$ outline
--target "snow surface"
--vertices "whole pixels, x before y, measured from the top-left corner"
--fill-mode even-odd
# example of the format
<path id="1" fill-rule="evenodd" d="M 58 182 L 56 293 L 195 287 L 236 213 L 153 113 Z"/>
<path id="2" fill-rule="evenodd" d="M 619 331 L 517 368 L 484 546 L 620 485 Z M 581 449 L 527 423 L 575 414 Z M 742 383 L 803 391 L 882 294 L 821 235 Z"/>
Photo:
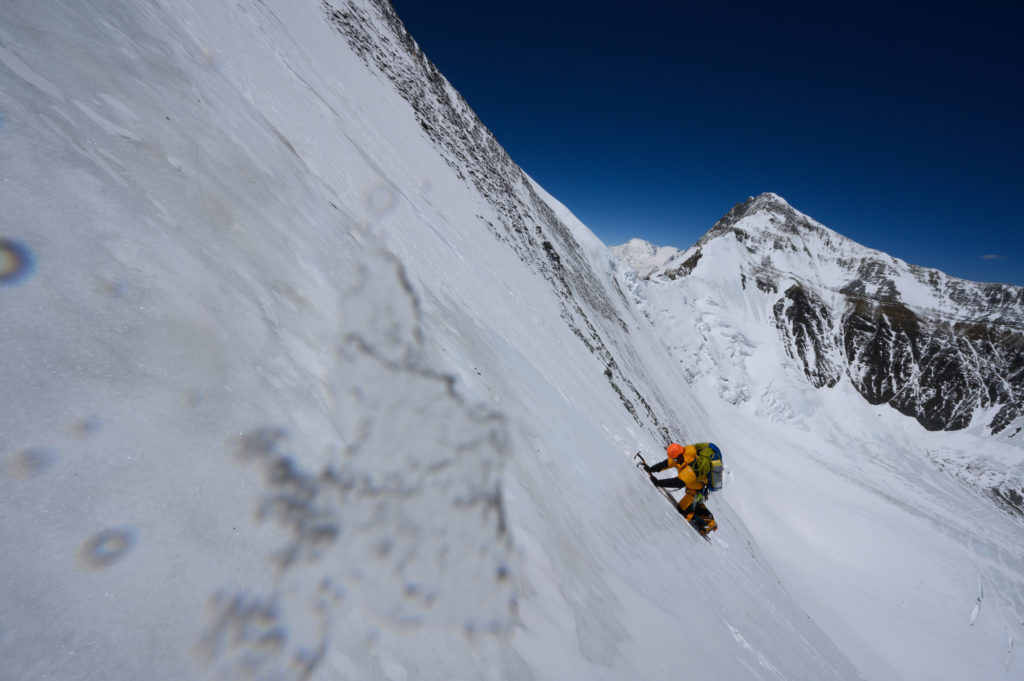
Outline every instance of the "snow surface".
<path id="1" fill-rule="evenodd" d="M 1020 677 L 1012 649 L 1021 623 L 1021 531 L 932 467 L 925 452 L 977 446 L 971 434 L 928 434 L 891 412 L 865 406 L 848 391 L 810 392 L 754 324 L 765 303 L 732 283 L 694 276 L 691 289 L 642 281 L 544 190 L 533 188 L 575 236 L 581 259 L 613 310 L 587 314 L 620 370 L 682 442 L 714 438 L 727 452 L 730 484 L 711 504 L 722 528 L 711 545 L 696 537 L 631 464 L 637 449 L 657 458 L 666 443 L 647 414 L 627 409 L 606 365 L 566 323 L 565 299 L 486 225 L 501 221 L 492 198 L 483 196 L 442 157 L 386 77 L 364 65 L 314 1 L 7 2 L 0 5 L 0 251 L 2 414 L 0 425 L 0 658 L 3 679 L 476 679 L 657 679 L 680 675 L 721 679 L 987 679 Z M 897 447 L 892 458 L 850 456 L 873 443 Z M 379 17 L 372 2 L 334 3 Z M 383 45 L 392 37 L 383 21 L 371 26 Z"/>

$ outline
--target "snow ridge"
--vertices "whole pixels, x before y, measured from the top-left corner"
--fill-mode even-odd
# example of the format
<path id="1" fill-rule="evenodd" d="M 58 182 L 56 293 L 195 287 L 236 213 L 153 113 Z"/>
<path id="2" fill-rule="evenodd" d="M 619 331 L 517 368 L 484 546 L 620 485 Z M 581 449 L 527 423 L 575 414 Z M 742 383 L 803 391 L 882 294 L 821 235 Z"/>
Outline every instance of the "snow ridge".
<path id="1" fill-rule="evenodd" d="M 386 0 L 340 3 L 324 0 L 323 6 L 328 18 L 365 62 L 388 78 L 410 106 L 421 128 L 459 178 L 471 184 L 496 212 L 497 222 L 477 216 L 495 238 L 512 249 L 522 262 L 546 279 L 559 298 L 562 318 L 587 350 L 603 363 L 607 380 L 640 427 L 651 427 L 667 439 L 671 424 L 680 422 L 661 395 L 643 394 L 635 377 L 626 376 L 620 367 L 623 362 L 630 362 L 644 385 L 654 385 L 630 356 L 629 327 L 612 301 L 606 282 L 600 281 L 576 237 L 534 185 L 420 49 Z M 601 318 L 611 322 L 613 326 L 602 325 Z"/>

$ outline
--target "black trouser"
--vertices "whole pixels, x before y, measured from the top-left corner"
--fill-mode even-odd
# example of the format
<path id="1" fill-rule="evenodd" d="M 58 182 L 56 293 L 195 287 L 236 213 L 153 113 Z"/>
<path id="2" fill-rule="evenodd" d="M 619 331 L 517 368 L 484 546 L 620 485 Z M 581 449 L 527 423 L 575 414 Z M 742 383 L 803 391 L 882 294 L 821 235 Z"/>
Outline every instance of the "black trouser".
<path id="1" fill-rule="evenodd" d="M 693 519 L 710 519 L 714 518 L 703 502 L 703 498 L 698 496 L 688 508 L 683 508 L 677 504 L 676 508 L 684 517 L 693 511 Z M 652 476 L 652 482 L 655 486 L 672 489 L 681 489 L 685 488 L 685 483 L 681 480 L 677 478 L 658 479 Z"/>
<path id="2" fill-rule="evenodd" d="M 681 480 L 677 478 L 672 478 L 660 479 L 652 477 L 652 481 L 655 486 L 674 489 L 680 489 L 685 487 L 685 483 Z"/>

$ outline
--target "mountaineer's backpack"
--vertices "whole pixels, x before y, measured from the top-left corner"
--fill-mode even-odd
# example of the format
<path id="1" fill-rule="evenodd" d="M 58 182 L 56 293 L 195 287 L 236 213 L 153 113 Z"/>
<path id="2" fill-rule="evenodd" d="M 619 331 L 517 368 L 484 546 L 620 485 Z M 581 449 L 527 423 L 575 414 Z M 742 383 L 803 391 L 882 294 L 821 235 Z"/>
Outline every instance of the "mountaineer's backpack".
<path id="1" fill-rule="evenodd" d="M 710 491 L 718 491 L 722 489 L 723 483 L 723 468 L 721 452 L 718 446 L 713 443 L 697 443 L 697 455 L 692 467 L 699 479 L 704 479 Z"/>

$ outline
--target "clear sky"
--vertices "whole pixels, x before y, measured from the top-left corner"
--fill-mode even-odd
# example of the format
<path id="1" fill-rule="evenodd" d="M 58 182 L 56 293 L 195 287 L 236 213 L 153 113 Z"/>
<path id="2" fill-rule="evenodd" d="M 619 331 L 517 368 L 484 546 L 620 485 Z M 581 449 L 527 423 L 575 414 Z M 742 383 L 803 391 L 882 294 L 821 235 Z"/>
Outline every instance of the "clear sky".
<path id="1" fill-rule="evenodd" d="M 1024 285 L 1024 11 L 1011 3 L 913 4 L 818 3 L 805 7 L 768 8 L 770 3 L 546 0 L 482 3 L 477 0 L 391 0 L 410 32 L 517 162 L 610 246 L 634 237 L 686 249 L 735 203 L 768 190 L 779 194 L 798 209 L 852 239 L 905 260 L 969 279 Z"/>

